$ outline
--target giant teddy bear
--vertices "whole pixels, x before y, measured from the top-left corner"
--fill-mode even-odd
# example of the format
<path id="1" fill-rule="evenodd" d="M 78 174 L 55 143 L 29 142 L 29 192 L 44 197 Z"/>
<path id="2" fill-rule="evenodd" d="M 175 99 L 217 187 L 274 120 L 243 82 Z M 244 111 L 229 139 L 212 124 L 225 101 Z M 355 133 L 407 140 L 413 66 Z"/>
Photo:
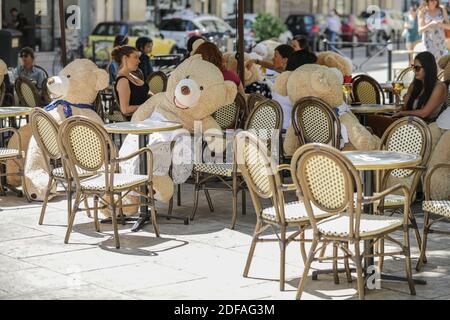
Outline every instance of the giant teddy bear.
<path id="1" fill-rule="evenodd" d="M 217 122 L 213 119 L 212 114 L 221 107 L 232 103 L 235 99 L 237 92 L 236 85 L 230 81 L 225 81 L 219 69 L 212 64 L 202 59 L 200 55 L 194 55 L 186 60 L 175 69 L 169 78 L 166 92 L 159 93 L 153 96 L 146 102 L 138 108 L 132 118 L 132 122 L 151 121 L 169 121 L 181 123 L 185 133 L 193 133 L 196 126 L 201 125 L 203 132 L 213 134 L 214 138 L 206 139 L 210 150 L 221 153 L 224 149 L 224 142 L 222 138 L 222 132 Z M 152 149 L 154 157 L 154 177 L 158 182 L 155 186 L 155 198 L 160 201 L 165 202 L 169 201 L 173 195 L 173 179 L 167 174 L 172 159 L 164 155 L 171 150 L 167 146 L 172 141 L 177 141 L 177 136 L 180 132 L 151 134 L 149 145 Z M 124 155 L 137 150 L 137 137 L 130 135 L 125 141 L 120 153 Z M 121 171 L 125 173 L 134 173 L 139 169 L 138 158 L 124 163 L 121 167 Z M 134 194 L 126 198 L 128 203 L 133 203 L 137 201 Z M 184 175 L 184 180 L 190 175 L 191 171 L 184 170 L 180 175 Z M 126 210 L 125 215 L 134 214 L 133 210 Z M 183 182 L 183 178 L 178 178 L 177 183 Z"/>
<path id="2" fill-rule="evenodd" d="M 312 96 L 320 98 L 333 108 L 337 108 L 340 120 L 343 126 L 342 131 L 343 138 L 346 143 L 350 142 L 353 147 L 359 150 L 372 150 L 377 148 L 379 144 L 379 139 L 369 133 L 365 127 L 360 124 L 358 120 L 349 110 L 343 100 L 343 93 L 342 89 L 343 75 L 338 69 L 314 64 L 307 64 L 292 72 L 285 72 L 280 75 L 275 82 L 274 91 L 281 96 L 288 96 L 292 106 L 302 98 Z M 292 125 L 288 129 L 284 143 L 284 150 L 286 155 L 290 156 L 297 150 L 300 145 L 298 138 Z"/>
<path id="3" fill-rule="evenodd" d="M 253 63 L 250 68 L 245 68 L 244 78 L 245 84 L 244 82 L 244 87 L 248 87 L 250 85 L 256 82 L 260 82 L 262 79 L 262 74 L 259 66 Z M 236 58 L 236 53 L 224 53 L 224 59 L 225 67 L 229 70 L 236 72 L 238 71 L 238 62 Z M 244 56 L 244 62 L 251 60 L 251 56 L 246 53 Z"/>
<path id="4" fill-rule="evenodd" d="M 440 163 L 450 163 L 450 93 L 447 100 L 447 108 L 440 116 L 435 123 L 429 125 L 432 135 L 432 152 L 429 164 L 430 168 Z M 450 199 L 450 170 L 446 169 L 439 169 L 432 178 L 431 183 L 432 187 L 431 192 L 431 197 L 434 199 Z M 440 68 L 444 70 L 444 81 L 450 81 L 450 54 L 441 58 L 438 63 Z"/>
<path id="5" fill-rule="evenodd" d="M 58 76 L 53 77 L 49 79 L 47 85 L 53 101 L 46 109 L 55 118 L 58 123 L 60 123 L 69 116 L 85 116 L 99 124 L 103 124 L 102 120 L 95 111 L 93 104 L 99 92 L 108 86 L 108 75 L 106 71 L 98 68 L 91 60 L 84 59 L 74 61 L 65 67 Z M 24 142 L 26 152 L 25 171 L 25 182 L 28 193 L 33 200 L 42 201 L 45 196 L 45 192 L 48 181 L 48 172 L 46 171 L 45 160 L 42 153 L 35 139 L 31 135 L 31 129 L 29 124 L 21 128 L 19 132 Z M 10 148 L 17 145 L 17 138 L 13 136 L 9 144 Z M 18 185 L 21 181 L 10 181 L 11 184 Z M 14 164 L 10 164 L 8 171 L 13 171 Z"/>

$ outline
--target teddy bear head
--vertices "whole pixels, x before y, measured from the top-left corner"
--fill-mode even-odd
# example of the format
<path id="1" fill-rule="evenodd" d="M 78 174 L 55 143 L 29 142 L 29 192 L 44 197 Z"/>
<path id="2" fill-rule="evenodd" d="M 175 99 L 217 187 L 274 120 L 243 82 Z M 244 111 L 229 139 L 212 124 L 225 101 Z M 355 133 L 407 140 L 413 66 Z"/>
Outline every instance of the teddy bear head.
<path id="1" fill-rule="evenodd" d="M 256 54 L 261 57 L 261 60 L 273 60 L 274 56 L 275 50 L 278 46 L 282 44 L 280 42 L 272 40 L 266 40 L 259 43 L 253 48 L 252 52 Z"/>
<path id="2" fill-rule="evenodd" d="M 58 76 L 51 77 L 47 82 L 48 89 L 51 95 L 52 99 L 57 100 L 62 99 L 72 103 L 83 104 L 92 104 L 96 99 L 98 92 L 108 87 L 109 83 L 109 77 L 106 71 L 97 67 L 93 62 L 87 59 L 77 59 L 70 63 L 60 72 Z"/>
<path id="3" fill-rule="evenodd" d="M 178 66 L 172 73 L 169 79 L 166 94 L 167 99 L 173 103 L 174 112 L 182 119 L 185 117 L 196 120 L 201 120 L 211 115 L 223 106 L 233 103 L 237 94 L 237 87 L 232 81 L 225 81 L 222 73 L 216 66 L 202 59 L 201 55 L 194 55 Z"/>
<path id="4" fill-rule="evenodd" d="M 251 64 L 253 65 L 249 68 L 245 68 L 245 75 L 244 73 L 245 80 L 244 87 L 246 87 L 252 84 L 253 83 L 261 81 L 261 74 L 259 66 L 255 64 Z M 224 59 L 225 67 L 229 70 L 233 70 L 231 71 L 237 72 L 238 66 L 238 62 L 236 58 L 236 54 L 234 53 L 227 53 L 225 54 L 224 55 Z M 251 60 L 251 56 L 249 54 L 245 54 L 244 57 L 244 61 L 248 61 Z"/>
<path id="5" fill-rule="evenodd" d="M 4 80 L 4 77 L 7 73 L 7 67 L 6 63 L 2 60 L 0 58 L 0 84 L 1 86 Z"/>
<path id="6" fill-rule="evenodd" d="M 324 51 L 326 52 L 321 52 L 317 54 L 317 64 L 325 66 L 332 68 L 337 68 L 343 74 L 344 78 L 344 82 L 348 82 L 351 81 L 351 77 L 353 68 L 352 62 L 348 58 L 344 57 L 337 53 L 329 51 Z"/>
<path id="7" fill-rule="evenodd" d="M 313 64 L 306 64 L 292 72 L 289 71 L 285 72 L 278 76 L 273 89 L 279 94 L 283 96 L 289 96 L 290 101 L 294 104 L 301 99 L 310 96 L 321 98 L 332 107 L 336 107 L 343 104 L 342 82 L 342 75 L 340 71 L 335 68 L 331 68 L 324 66 Z"/>
<path id="8" fill-rule="evenodd" d="M 439 61 L 438 60 L 438 65 L 440 69 L 444 70 L 444 80 L 446 81 L 450 81 L 450 55 L 446 55 L 446 56 L 441 57 Z"/>

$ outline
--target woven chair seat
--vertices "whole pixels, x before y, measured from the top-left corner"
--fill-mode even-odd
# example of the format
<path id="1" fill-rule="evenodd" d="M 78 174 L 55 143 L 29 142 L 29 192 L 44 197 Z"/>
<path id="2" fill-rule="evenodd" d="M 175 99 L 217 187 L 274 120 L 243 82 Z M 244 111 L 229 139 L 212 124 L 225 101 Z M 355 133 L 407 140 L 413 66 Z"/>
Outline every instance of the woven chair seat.
<path id="1" fill-rule="evenodd" d="M 62 179 L 64 179 L 64 171 L 63 167 L 58 167 L 60 168 L 55 168 L 52 172 L 54 177 Z M 88 177 L 93 175 L 92 172 L 89 172 L 77 167 L 77 172 L 80 178 L 83 178 Z"/>
<path id="2" fill-rule="evenodd" d="M 4 148 L 0 148 L 0 159 L 13 157 L 15 156 L 19 156 L 20 154 L 20 152 L 18 150 L 14 149 Z"/>
<path id="3" fill-rule="evenodd" d="M 308 215 L 303 202 L 297 202 L 293 202 L 285 204 L 284 211 L 285 209 L 285 221 L 289 223 L 304 222 L 309 222 Z M 270 207 L 263 210 L 262 215 L 263 219 L 273 222 L 277 222 L 277 216 L 275 207 Z M 330 214 L 322 211 L 314 206 L 313 211 L 317 219 L 322 219 L 330 216 Z"/>
<path id="4" fill-rule="evenodd" d="M 445 201 L 441 200 L 443 201 L 424 201 L 423 204 L 423 211 L 425 211 L 445 217 L 450 218 L 450 201 Z"/>
<path id="5" fill-rule="evenodd" d="M 391 217 L 376 215 L 361 214 L 360 227 L 360 237 L 366 237 L 377 236 L 377 235 L 394 230 L 402 226 L 404 220 L 400 217 Z M 317 226 L 319 231 L 326 236 L 343 237 L 349 237 L 349 232 L 350 220 L 349 214 L 343 213 L 322 221 Z"/>
<path id="6" fill-rule="evenodd" d="M 198 164 L 194 166 L 194 170 L 198 172 L 229 177 L 231 177 L 233 173 L 233 164 L 230 164 L 227 163 L 223 164 Z M 237 169 L 237 172 L 239 172 L 239 169 Z"/>
<path id="7" fill-rule="evenodd" d="M 148 176 L 142 175 L 117 174 L 116 174 L 114 174 L 114 190 L 126 189 L 148 182 Z M 105 191 L 105 174 L 98 174 L 92 177 L 87 178 L 81 181 L 81 187 L 83 190 L 98 191 Z"/>

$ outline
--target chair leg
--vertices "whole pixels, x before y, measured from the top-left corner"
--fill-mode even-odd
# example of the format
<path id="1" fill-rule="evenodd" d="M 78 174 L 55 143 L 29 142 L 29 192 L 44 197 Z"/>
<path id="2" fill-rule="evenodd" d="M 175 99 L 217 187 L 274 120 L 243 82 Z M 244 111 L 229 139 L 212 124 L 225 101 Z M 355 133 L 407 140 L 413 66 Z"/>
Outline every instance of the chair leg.
<path id="1" fill-rule="evenodd" d="M 365 283 L 363 275 L 362 260 L 362 258 L 360 252 L 360 241 L 356 241 L 354 245 L 355 251 L 354 257 L 354 261 L 356 266 L 357 276 L 357 284 L 360 301 L 365 299 Z"/>
<path id="2" fill-rule="evenodd" d="M 326 251 L 328 244 L 325 240 L 323 243 L 323 246 L 320 252 L 320 253 L 319 257 L 322 258 L 324 258 L 326 254 Z"/>
<path id="3" fill-rule="evenodd" d="M 150 186 L 149 191 L 148 197 L 150 201 L 151 207 L 151 220 L 154 230 L 156 237 L 160 238 L 160 233 L 159 228 L 157 222 L 157 212 L 154 198 L 153 193 L 153 185 Z"/>
<path id="4" fill-rule="evenodd" d="M 285 273 L 286 253 L 286 228 L 285 226 L 281 226 L 279 243 L 280 247 L 280 291 L 284 291 L 285 289 Z"/>
<path id="5" fill-rule="evenodd" d="M 94 196 L 94 220 L 96 232 L 101 232 L 100 225 L 98 218 L 98 206 L 99 198 L 98 196 Z"/>
<path id="6" fill-rule="evenodd" d="M 307 257 L 305 245 L 305 231 L 301 226 L 300 229 L 301 230 L 300 237 L 300 249 L 303 262 L 305 264 L 307 260 Z"/>
<path id="7" fill-rule="evenodd" d="M 422 242 L 420 233 L 418 225 L 415 217 L 411 209 L 409 211 L 409 216 L 412 226 L 414 230 L 417 243 L 419 248 L 421 247 Z"/>
<path id="8" fill-rule="evenodd" d="M 306 284 L 308 279 L 309 270 L 312 263 L 315 257 L 315 251 L 317 247 L 318 243 L 318 239 L 313 239 L 308 258 L 305 264 L 303 273 L 301 278 L 300 281 L 296 296 L 296 300 L 300 300 L 304 290 Z"/>
<path id="9" fill-rule="evenodd" d="M 69 180 L 68 182 L 67 189 L 67 204 L 68 224 L 70 223 L 70 219 L 72 211 L 72 193 L 73 195 L 72 188 L 72 181 Z"/>
<path id="10" fill-rule="evenodd" d="M 424 226 L 423 237 L 422 241 L 420 257 L 416 267 L 416 271 L 421 271 L 423 267 L 423 264 L 426 263 L 426 251 L 428 236 L 430 228 L 429 223 L 430 219 L 429 214 L 429 212 L 424 212 Z"/>
<path id="11" fill-rule="evenodd" d="M 241 190 L 242 194 L 242 201 L 241 199 L 242 203 L 242 215 L 246 216 L 245 215 L 247 214 L 246 207 L 246 189 L 244 188 Z"/>
<path id="12" fill-rule="evenodd" d="M 237 219 L 237 198 L 238 194 L 237 178 L 236 174 L 233 174 L 232 193 L 232 219 L 231 230 L 234 230 L 236 225 Z"/>
<path id="13" fill-rule="evenodd" d="M 120 249 L 120 243 L 118 229 L 116 211 L 116 205 L 114 199 L 114 193 L 110 192 L 112 193 L 109 193 L 109 198 L 113 200 L 109 202 L 111 203 L 108 205 L 110 206 L 112 222 L 113 226 L 116 249 Z"/>
<path id="14" fill-rule="evenodd" d="M 22 158 L 20 162 L 21 168 L 22 168 L 21 171 L 20 178 L 21 176 L 22 191 L 24 195 L 29 203 L 31 202 L 31 198 L 29 194 L 26 186 L 25 175 L 25 159 Z M 5 169 L 6 171 L 6 166 Z"/>
<path id="15" fill-rule="evenodd" d="M 409 226 L 408 228 L 407 224 L 405 227 L 404 225 L 404 248 L 405 260 L 406 274 L 411 295 L 416 295 L 415 287 L 414 282 L 412 276 L 412 270 L 410 252 Z"/>
<path id="16" fill-rule="evenodd" d="M 346 273 L 347 281 L 348 283 L 352 283 L 353 280 L 351 274 L 349 263 L 349 258 L 347 257 L 345 258 L 344 259 L 344 264 Z M 343 244 L 345 248 L 349 249 L 348 243 L 346 242 L 347 243 Z M 345 255 L 347 255 L 347 252 L 345 252 Z"/>
<path id="17" fill-rule="evenodd" d="M 44 217 L 45 215 L 46 209 L 53 184 L 54 179 L 53 178 L 50 174 L 46 190 L 44 201 L 42 205 L 39 221 L 39 225 L 42 225 L 44 221 Z"/>
<path id="18" fill-rule="evenodd" d="M 123 208 L 122 193 L 118 194 L 119 199 L 118 200 L 119 217 L 120 217 L 121 224 L 124 226 L 126 225 L 126 218 L 123 212 Z"/>
<path id="19" fill-rule="evenodd" d="M 88 198 L 87 196 L 84 200 L 84 204 L 86 211 L 87 217 L 92 218 L 92 217 L 89 207 Z"/>
<path id="20" fill-rule="evenodd" d="M 177 206 L 181 206 L 182 205 L 181 198 L 181 184 L 178 184 L 177 187 Z"/>
<path id="21" fill-rule="evenodd" d="M 253 238 L 250 249 L 247 259 L 245 267 L 243 276 L 246 278 L 248 277 L 249 272 L 253 256 L 255 251 L 256 245 L 258 243 L 260 232 L 261 226 L 258 222 L 258 225 L 256 226 Z"/>
<path id="22" fill-rule="evenodd" d="M 195 217 L 198 208 L 199 194 L 200 190 L 199 179 L 199 173 L 197 172 L 195 172 L 195 179 L 194 186 L 195 190 L 194 199 L 194 205 L 193 210 L 191 216 L 191 221 L 193 221 Z"/>
<path id="23" fill-rule="evenodd" d="M 380 254 L 378 264 L 378 269 L 381 273 L 382 272 L 384 265 L 384 259 L 385 247 L 385 243 L 384 238 L 382 238 L 377 242 L 378 244 L 378 253 Z"/>
<path id="24" fill-rule="evenodd" d="M 77 193 L 73 208 L 71 209 L 69 221 L 68 220 L 68 225 L 65 238 L 65 244 L 68 244 L 73 227 L 73 225 L 76 213 L 78 210 L 81 200 L 81 194 Z"/>
<path id="25" fill-rule="evenodd" d="M 214 213 L 214 208 L 210 194 L 208 189 L 205 188 L 205 185 L 204 188 L 203 186 L 204 190 L 204 191 L 207 201 L 210 211 L 210 212 Z"/>
<path id="26" fill-rule="evenodd" d="M 333 243 L 333 275 L 335 284 L 337 285 L 339 284 L 338 265 L 338 247 L 337 243 Z"/>

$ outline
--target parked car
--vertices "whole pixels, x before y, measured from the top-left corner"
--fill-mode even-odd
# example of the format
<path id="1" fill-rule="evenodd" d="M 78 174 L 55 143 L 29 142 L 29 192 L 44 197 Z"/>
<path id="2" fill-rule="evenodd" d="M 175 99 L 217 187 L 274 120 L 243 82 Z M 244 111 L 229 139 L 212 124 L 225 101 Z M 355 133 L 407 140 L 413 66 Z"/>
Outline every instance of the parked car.
<path id="1" fill-rule="evenodd" d="M 320 41 L 325 31 L 326 27 L 326 21 L 324 16 L 320 14 L 313 14 L 306 13 L 302 14 L 289 15 L 285 23 L 288 29 L 292 34 L 294 36 L 298 35 L 302 35 L 308 37 L 311 47 L 318 49 L 319 47 Z"/>
<path id="2" fill-rule="evenodd" d="M 152 22 L 102 22 L 97 25 L 90 36 L 89 36 L 87 45 L 84 50 L 85 58 L 92 59 L 94 55 L 93 52 L 95 42 L 96 61 L 109 61 L 109 56 L 114 42 L 115 36 L 119 34 L 128 36 L 130 45 L 134 46 L 137 39 L 142 36 L 150 37 L 153 41 L 153 49 L 151 55 L 154 56 L 170 54 L 174 54 L 178 52 L 178 48 L 176 42 L 172 39 L 163 36 Z"/>
<path id="3" fill-rule="evenodd" d="M 257 14 L 250 14 L 246 13 L 245 15 L 244 13 L 244 37 L 245 47 L 246 51 L 250 52 L 252 48 L 256 45 L 256 33 L 254 29 L 253 28 L 253 24 L 256 20 Z M 234 30 L 234 34 L 237 34 L 237 26 L 236 15 L 232 14 L 234 15 L 230 15 L 224 19 Z"/>
<path id="4" fill-rule="evenodd" d="M 342 41 L 347 42 L 371 42 L 370 31 L 367 26 L 366 20 L 360 17 L 356 17 L 355 15 L 341 15 L 341 21 L 342 25 L 341 30 L 341 37 Z"/>
<path id="5" fill-rule="evenodd" d="M 176 42 L 178 47 L 185 50 L 187 41 L 191 36 L 197 35 L 202 36 L 217 44 L 222 51 L 227 51 L 230 39 L 232 46 L 235 35 L 233 28 L 228 23 L 217 17 L 209 15 L 201 15 L 190 17 L 185 17 L 180 15 L 166 16 L 161 22 L 159 26 L 162 34 L 166 37 L 174 39 Z"/>

